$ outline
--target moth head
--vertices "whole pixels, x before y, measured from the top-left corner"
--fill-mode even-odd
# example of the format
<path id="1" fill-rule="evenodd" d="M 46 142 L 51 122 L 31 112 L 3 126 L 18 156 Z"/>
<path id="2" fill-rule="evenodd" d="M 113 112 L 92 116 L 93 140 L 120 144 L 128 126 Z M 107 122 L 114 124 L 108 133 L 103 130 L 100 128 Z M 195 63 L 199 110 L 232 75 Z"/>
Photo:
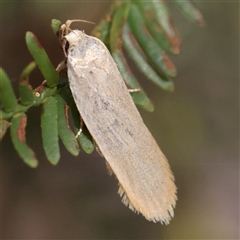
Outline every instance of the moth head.
<path id="1" fill-rule="evenodd" d="M 59 38 L 63 51 L 66 57 L 67 55 L 67 50 L 69 46 L 68 40 L 67 37 L 71 32 L 75 32 L 75 34 L 79 34 L 78 32 L 84 33 L 82 31 L 74 30 L 71 29 L 70 26 L 73 22 L 82 22 L 94 24 L 95 23 L 85 20 L 76 19 L 74 20 L 67 20 L 66 23 L 61 25 L 59 33 Z"/>

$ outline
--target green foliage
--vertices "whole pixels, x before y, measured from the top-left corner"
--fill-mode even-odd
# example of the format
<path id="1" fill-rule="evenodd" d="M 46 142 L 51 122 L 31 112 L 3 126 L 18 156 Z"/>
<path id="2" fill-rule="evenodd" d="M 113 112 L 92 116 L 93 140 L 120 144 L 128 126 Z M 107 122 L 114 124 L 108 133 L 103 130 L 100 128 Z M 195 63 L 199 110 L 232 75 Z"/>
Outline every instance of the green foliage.
<path id="1" fill-rule="evenodd" d="M 143 51 L 156 69 L 159 73 L 159 74 L 162 78 L 166 78 L 166 81 L 168 81 L 167 77 L 168 78 L 175 77 L 176 75 L 176 70 L 174 66 L 168 58 L 161 47 L 157 43 L 149 34 L 146 34 L 145 25 L 143 18 L 138 6 L 134 4 L 132 4 L 131 11 L 128 19 L 129 27 Z"/>
<path id="2" fill-rule="evenodd" d="M 30 105 L 32 104 L 34 100 L 32 88 L 29 84 L 29 74 L 33 71 L 36 66 L 36 63 L 34 62 L 32 62 L 23 70 L 19 80 L 19 92 L 22 106 L 23 105 Z"/>
<path id="3" fill-rule="evenodd" d="M 24 161 L 26 164 L 33 168 L 37 167 L 38 163 L 38 162 L 32 149 L 26 144 L 25 133 L 25 128 L 27 124 L 27 118 L 25 114 L 23 113 L 19 113 L 15 115 L 14 115 L 11 121 L 11 125 L 10 128 L 12 141 L 15 148 L 20 156 Z"/>
<path id="4" fill-rule="evenodd" d="M 53 65 L 50 60 L 47 54 L 34 34 L 30 32 L 27 32 L 26 35 L 26 42 L 27 46 L 35 61 L 37 65 L 41 71 L 47 83 L 48 87 L 52 88 L 57 86 L 59 82 L 59 76 Z"/>
<path id="5" fill-rule="evenodd" d="M 10 125 L 11 136 L 13 144 L 19 155 L 29 167 L 37 167 L 38 162 L 32 149 L 26 144 L 25 133 L 25 129 L 27 122 L 27 117 L 25 113 L 30 107 L 43 105 L 43 112 L 41 118 L 41 122 L 43 141 L 43 145 L 47 158 L 53 165 L 57 164 L 60 158 L 60 154 L 58 140 L 59 135 L 67 150 L 76 157 L 79 152 L 79 144 L 85 152 L 90 154 L 94 149 L 94 141 L 92 137 L 84 124 L 73 100 L 64 71 L 55 70 L 47 54 L 35 35 L 30 32 L 26 32 L 26 44 L 35 61 L 29 64 L 23 71 L 19 79 L 19 88 L 20 98 L 17 100 L 12 88 L 8 77 L 4 70 L 0 68 L 0 98 L 1 102 L 0 119 L 0 139 L 4 136 Z M 176 30 L 173 26 L 169 11 L 166 5 L 163 1 L 122 1 L 118 0 L 113 3 L 105 17 L 92 31 L 92 35 L 102 40 L 108 48 L 119 69 L 128 87 L 132 89 L 138 89 L 138 91 L 132 92 L 131 95 L 135 104 L 150 112 L 154 111 L 154 105 L 149 99 L 132 72 L 125 57 L 124 50 L 144 75 L 155 84 L 165 90 L 169 91 L 173 91 L 174 85 L 171 78 L 176 76 L 176 68 L 165 53 L 178 54 L 180 51 L 180 38 Z M 199 10 L 189 1 L 174 0 L 175 4 L 191 21 L 196 21 L 202 26 L 204 22 L 203 17 Z M 40 86 L 33 90 L 29 82 L 29 75 L 35 69 L 36 64 L 42 73 L 45 80 Z M 61 23 L 59 20 L 53 19 L 52 24 L 53 32 L 58 36 Z M 75 137 L 80 128 L 82 133 L 76 138 Z M 73 129 L 72 131 L 70 121 L 71 117 L 73 121 Z"/>
<path id="6" fill-rule="evenodd" d="M 79 152 L 79 148 L 77 140 L 73 132 L 71 131 L 68 120 L 68 108 L 69 108 L 66 101 L 64 99 L 61 94 L 57 94 L 56 96 L 57 104 L 57 108 L 58 112 L 57 113 L 58 129 L 58 133 L 62 141 L 66 148 L 72 155 L 77 156 Z"/>
<path id="7" fill-rule="evenodd" d="M 56 98 L 52 96 L 48 96 L 43 103 L 43 112 L 41 118 L 41 125 L 42 131 L 43 145 L 46 155 L 48 159 L 53 165 L 57 164 L 60 158 L 60 153 L 58 141 L 58 111 Z"/>
<path id="8" fill-rule="evenodd" d="M 2 108 L 4 112 L 9 113 L 14 111 L 17 107 L 17 100 L 15 96 L 9 79 L 7 75 L 3 69 L 1 67 L 0 69 L 1 82 L 0 85 L 0 97 L 2 104 Z"/>

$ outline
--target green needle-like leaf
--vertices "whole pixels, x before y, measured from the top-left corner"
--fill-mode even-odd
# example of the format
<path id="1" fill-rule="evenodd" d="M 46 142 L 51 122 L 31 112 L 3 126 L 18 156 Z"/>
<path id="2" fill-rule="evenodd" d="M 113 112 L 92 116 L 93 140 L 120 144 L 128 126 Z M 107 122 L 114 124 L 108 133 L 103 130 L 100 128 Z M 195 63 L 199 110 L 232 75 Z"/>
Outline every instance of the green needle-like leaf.
<path id="1" fill-rule="evenodd" d="M 174 2 L 179 8 L 182 12 L 190 21 L 194 21 L 198 22 L 200 26 L 203 26 L 205 22 L 202 14 L 194 5 L 190 0 L 183 0 L 185 1 L 179 0 L 173 0 Z"/>
<path id="2" fill-rule="evenodd" d="M 8 113 L 12 112 L 16 109 L 17 105 L 17 100 L 12 88 L 10 81 L 7 75 L 3 69 L 1 67 L 0 69 L 0 98 L 2 105 L 4 111 Z"/>
<path id="3" fill-rule="evenodd" d="M 43 75 L 47 82 L 47 85 L 51 88 L 52 88 L 58 85 L 59 81 L 59 76 L 57 72 L 53 66 L 47 54 L 36 37 L 32 32 L 27 32 L 26 35 L 26 42 L 27 46 L 35 61 Z"/>
<path id="4" fill-rule="evenodd" d="M 72 155 L 77 156 L 79 153 L 79 149 L 77 140 L 74 134 L 70 128 L 68 121 L 68 106 L 62 96 L 58 94 L 56 95 L 58 110 L 58 133 L 66 148 Z"/>
<path id="5" fill-rule="evenodd" d="M 29 74 L 33 71 L 36 66 L 35 62 L 31 62 L 23 71 L 20 77 L 19 82 L 19 90 L 21 102 L 21 104 L 26 105 L 26 106 L 32 104 L 34 99 L 33 97 L 33 93 L 32 88 L 29 84 Z"/>
<path id="6" fill-rule="evenodd" d="M 62 25 L 61 21 L 60 21 L 56 19 L 52 19 L 51 26 L 53 30 L 53 32 L 57 35 L 58 35 L 60 26 Z"/>
<path id="7" fill-rule="evenodd" d="M 139 44 L 145 53 L 150 59 L 153 64 L 154 64 L 156 69 L 162 73 L 164 75 L 168 77 L 172 77 L 176 76 L 176 70 L 174 65 L 173 64 L 166 55 L 164 51 L 160 48 L 156 41 L 151 38 L 148 33 L 140 11 L 136 5 L 132 3 L 131 7 L 131 10 L 129 15 L 128 22 L 132 32 L 137 40 Z"/>
<path id="8" fill-rule="evenodd" d="M 141 90 L 137 92 L 131 93 L 134 103 L 140 106 L 147 111 L 151 112 L 154 111 L 154 106 L 150 100 L 148 98 L 146 94 L 135 77 L 131 74 L 130 70 L 127 65 L 126 61 L 121 51 L 118 53 L 113 53 L 112 55 L 123 78 L 128 86 L 133 89 L 139 89 Z"/>
<path id="9" fill-rule="evenodd" d="M 38 166 L 38 162 L 32 149 L 26 144 L 25 133 L 25 129 L 27 122 L 27 118 L 25 114 L 21 113 L 17 114 L 12 118 L 10 129 L 11 133 L 11 137 L 13 144 L 19 155 L 23 160 L 26 164 L 33 168 L 37 167 Z"/>
<path id="10" fill-rule="evenodd" d="M 153 38 L 159 45 L 161 47 L 166 51 L 174 54 L 178 54 L 180 52 L 179 45 L 173 44 L 171 44 L 170 40 L 167 36 L 161 25 L 158 23 L 156 14 L 155 13 L 152 9 L 153 5 L 152 6 L 152 2 L 148 1 L 138 1 L 136 2 L 135 2 L 138 6 L 142 14 L 142 16 L 144 19 L 144 21 L 149 32 Z"/>
<path id="11" fill-rule="evenodd" d="M 91 154 L 93 152 L 94 148 L 93 139 L 87 128 L 84 126 L 80 135 L 78 138 L 78 140 L 82 148 L 87 154 Z"/>
<path id="12" fill-rule="evenodd" d="M 112 16 L 115 10 L 114 5 L 115 4 L 113 4 L 103 20 L 92 30 L 91 35 L 98 38 L 103 42 L 106 44 L 104 45 L 109 45 L 109 41 L 110 31 L 112 20 Z"/>
<path id="13" fill-rule="evenodd" d="M 171 20 L 170 14 L 166 5 L 164 2 L 165 1 L 161 1 L 149 0 L 149 3 L 152 4 L 152 10 L 158 22 L 162 27 L 166 33 L 169 40 L 174 47 L 180 49 L 180 47 L 181 41 L 178 33 L 175 28 L 174 29 L 172 18 Z"/>
<path id="14" fill-rule="evenodd" d="M 93 30 L 91 33 L 91 35 L 98 38 L 103 42 L 106 44 L 108 43 L 108 39 L 111 25 L 110 19 L 103 19 Z"/>
<path id="15" fill-rule="evenodd" d="M 121 6 L 117 8 L 116 12 L 113 17 L 112 23 L 110 31 L 110 48 L 112 53 L 115 52 L 119 52 L 117 51 L 121 49 L 121 38 L 124 24 L 127 19 L 130 8 L 130 2 L 126 2 L 121 4 Z"/>
<path id="16" fill-rule="evenodd" d="M 59 146 L 58 141 L 58 123 L 57 121 L 58 115 L 57 103 L 55 97 L 50 96 L 44 101 L 43 106 L 43 112 L 41 118 L 42 135 L 43 141 L 43 145 L 46 155 L 48 159 L 53 165 L 57 164 L 60 158 Z"/>
<path id="17" fill-rule="evenodd" d="M 156 71 L 149 65 L 141 52 L 142 52 L 133 36 L 130 31 L 128 24 L 126 24 L 124 28 L 123 37 L 123 45 L 130 58 L 131 58 L 142 73 L 149 79 L 157 85 L 166 90 L 173 91 L 174 89 L 174 85 L 172 81 L 168 79 L 164 79 L 158 75 Z"/>

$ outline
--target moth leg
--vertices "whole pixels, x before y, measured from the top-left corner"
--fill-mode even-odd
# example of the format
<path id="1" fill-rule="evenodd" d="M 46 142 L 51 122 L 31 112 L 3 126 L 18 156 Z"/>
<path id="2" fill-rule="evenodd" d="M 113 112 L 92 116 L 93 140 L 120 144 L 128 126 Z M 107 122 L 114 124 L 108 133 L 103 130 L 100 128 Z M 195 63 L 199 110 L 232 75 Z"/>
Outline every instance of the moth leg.
<path id="1" fill-rule="evenodd" d="M 134 92 L 139 92 L 142 90 L 139 88 L 132 88 L 132 86 L 130 86 L 126 81 L 125 83 L 128 89 L 129 93 Z"/>
<path id="2" fill-rule="evenodd" d="M 134 89 L 128 89 L 129 93 L 136 92 L 140 92 L 142 90 L 140 89 L 136 89 L 138 88 Z"/>
<path id="3" fill-rule="evenodd" d="M 66 68 L 66 65 L 65 60 L 61 62 L 60 62 L 57 67 L 56 70 L 58 73 L 59 73 Z"/>
<path id="4" fill-rule="evenodd" d="M 80 128 L 77 133 L 75 137 L 78 138 L 82 132 L 83 127 L 84 123 L 82 117 L 80 117 Z"/>
<path id="5" fill-rule="evenodd" d="M 67 57 L 66 47 L 67 45 L 67 39 L 66 41 L 65 36 L 71 32 L 70 26 L 66 21 L 66 24 L 62 24 L 59 31 L 59 38 L 62 48 L 62 49 L 64 53 L 65 57 Z"/>

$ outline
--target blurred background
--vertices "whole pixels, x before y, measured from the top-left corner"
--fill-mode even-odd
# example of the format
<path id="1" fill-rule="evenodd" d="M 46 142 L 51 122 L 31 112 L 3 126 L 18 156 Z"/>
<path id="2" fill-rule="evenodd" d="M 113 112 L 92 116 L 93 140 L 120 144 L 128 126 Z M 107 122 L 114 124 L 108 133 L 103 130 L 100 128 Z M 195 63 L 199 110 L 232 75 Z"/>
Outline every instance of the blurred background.
<path id="1" fill-rule="evenodd" d="M 42 148 L 40 121 L 41 107 L 28 110 L 27 142 L 34 149 L 40 163 L 38 169 L 32 169 L 25 165 L 15 152 L 8 133 L 1 142 L 1 189 L 2 196 L 1 223 L 2 239 L 239 239 L 239 107 L 239 3 L 231 1 L 203 1 L 196 4 L 204 13 L 207 26 L 201 27 L 187 21 L 173 4 L 169 3 L 173 19 L 182 39 L 182 48 L 180 56 L 170 56 L 177 68 L 178 74 L 174 80 L 176 88 L 175 92 L 169 93 L 157 88 L 139 73 L 138 78 L 155 105 L 155 111 L 151 113 L 140 111 L 145 122 L 168 159 L 175 176 L 178 189 L 178 200 L 175 212 L 175 216 L 168 226 L 149 222 L 140 215 L 135 214 L 122 204 L 118 193 L 117 179 L 108 175 L 105 165 L 105 160 L 96 153 L 88 155 L 81 151 L 78 157 L 73 157 L 62 146 L 60 163 L 53 167 L 47 160 Z M 69 19 L 84 19 L 98 23 L 107 10 L 111 1 L 71 1 L 67 2 L 51 1 L 9 1 L 1 2 L 1 65 L 8 74 L 17 93 L 18 79 L 22 69 L 33 60 L 25 45 L 25 32 L 30 31 L 35 33 L 55 66 L 64 59 L 59 43 L 50 26 L 51 19 L 55 18 L 64 22 Z M 38 69 L 31 74 L 31 84 L 36 88 L 44 79 Z M 93 26 L 89 24 L 79 23 L 73 26 L 90 34 Z"/>

